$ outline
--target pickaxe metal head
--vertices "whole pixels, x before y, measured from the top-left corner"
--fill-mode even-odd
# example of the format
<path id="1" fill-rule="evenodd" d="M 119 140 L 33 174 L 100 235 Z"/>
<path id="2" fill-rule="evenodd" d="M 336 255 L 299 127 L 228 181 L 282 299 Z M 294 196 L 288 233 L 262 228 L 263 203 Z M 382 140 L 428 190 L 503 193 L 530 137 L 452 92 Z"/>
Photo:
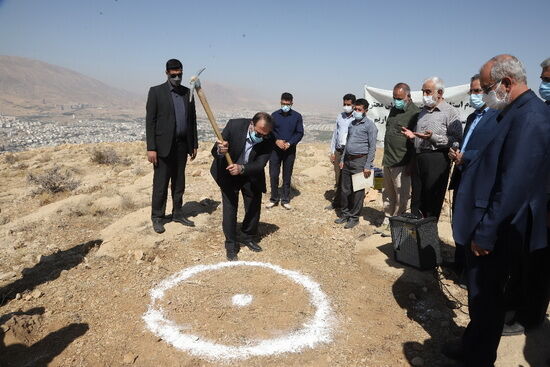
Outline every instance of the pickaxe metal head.
<path id="1" fill-rule="evenodd" d="M 194 90 L 197 89 L 201 88 L 201 86 L 199 76 L 206 68 L 207 67 L 203 67 L 193 76 L 190 79 L 190 102 L 191 102 L 193 98 Z"/>

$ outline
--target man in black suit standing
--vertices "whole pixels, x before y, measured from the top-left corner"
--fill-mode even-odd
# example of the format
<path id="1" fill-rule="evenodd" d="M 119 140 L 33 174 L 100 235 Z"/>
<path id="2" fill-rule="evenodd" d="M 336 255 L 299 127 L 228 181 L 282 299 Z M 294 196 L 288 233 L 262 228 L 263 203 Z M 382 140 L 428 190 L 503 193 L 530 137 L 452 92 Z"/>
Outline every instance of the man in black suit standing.
<path id="1" fill-rule="evenodd" d="M 167 82 L 150 88 L 146 106 L 146 132 L 147 154 L 148 161 L 153 164 L 154 170 L 151 218 L 155 232 L 160 233 L 165 232 L 164 225 L 165 213 L 169 182 L 171 181 L 171 191 L 173 203 L 172 220 L 193 228 L 194 223 L 185 217 L 182 211 L 183 196 L 185 187 L 185 170 L 188 154 L 192 161 L 196 156 L 198 144 L 196 114 L 194 101 L 189 102 L 189 93 L 193 92 L 181 85 L 183 67 L 180 61 L 176 59 L 169 59 L 166 64 Z"/>
<path id="2" fill-rule="evenodd" d="M 264 170 L 273 149 L 270 139 L 272 128 L 272 118 L 269 114 L 262 112 L 257 112 L 252 119 L 230 119 L 222 132 L 223 143 L 218 141 L 211 151 L 214 158 L 211 168 L 211 173 L 216 182 L 220 186 L 222 194 L 223 218 L 222 226 L 226 240 L 225 241 L 226 254 L 229 261 L 236 261 L 240 247 L 236 235 L 238 200 L 239 191 L 243 195 L 245 214 L 241 229 L 244 238 L 241 244 L 256 252 L 262 251 L 256 240 L 261 208 L 262 193 L 266 192 L 265 174 Z M 224 154 L 228 152 L 235 164 L 228 165 Z"/>

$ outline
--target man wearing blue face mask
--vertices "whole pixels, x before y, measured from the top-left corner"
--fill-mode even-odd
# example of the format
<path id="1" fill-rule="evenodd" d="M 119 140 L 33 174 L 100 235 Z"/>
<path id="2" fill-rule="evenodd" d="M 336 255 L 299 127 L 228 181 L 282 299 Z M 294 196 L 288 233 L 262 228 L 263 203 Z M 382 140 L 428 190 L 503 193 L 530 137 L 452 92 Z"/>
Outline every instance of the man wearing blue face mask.
<path id="1" fill-rule="evenodd" d="M 383 225 L 385 226 L 383 234 L 387 234 L 389 230 L 389 217 L 397 216 L 402 214 L 409 208 L 411 189 L 411 180 L 409 164 L 414 153 L 414 146 L 401 132 L 401 128 L 403 127 L 413 130 L 416 124 L 420 110 L 411 100 L 410 89 L 409 85 L 405 83 L 399 83 L 394 86 L 393 93 L 393 106 L 390 111 L 387 120 L 384 141 L 384 155 L 382 163 L 384 172 L 384 183 L 383 198 L 385 217 Z"/>
<path id="2" fill-rule="evenodd" d="M 484 94 L 480 84 L 480 75 L 476 74 L 471 78 L 469 94 L 470 96 L 470 106 L 476 110 L 467 117 L 463 134 L 464 138 L 462 144 L 458 149 L 457 147 L 449 149 L 449 158 L 455 164 L 449 185 L 449 190 L 453 190 L 453 211 L 455 203 L 463 167 L 467 165 L 469 161 L 475 153 L 484 147 L 497 128 L 495 118 L 498 111 L 487 107 L 483 99 Z M 459 243 L 455 243 L 455 271 L 459 277 L 459 282 L 464 288 L 465 284 L 463 274 L 465 259 L 464 245 Z"/>
<path id="3" fill-rule="evenodd" d="M 540 78 L 541 78 L 541 83 L 539 88 L 539 92 L 540 96 L 544 99 L 546 104 L 550 106 L 550 58 L 548 58 L 541 63 L 542 70 Z"/>
<path id="4" fill-rule="evenodd" d="M 271 196 L 270 201 L 265 207 L 271 208 L 277 205 L 280 201 L 283 208 L 290 210 L 290 197 L 291 179 L 296 153 L 296 146 L 301 140 L 304 134 L 302 115 L 292 109 L 293 102 L 293 98 L 292 94 L 284 92 L 281 97 L 281 109 L 272 113 L 273 123 L 273 133 L 275 140 L 272 154 L 269 163 L 269 170 L 271 189 Z M 283 167 L 283 178 L 282 193 L 279 193 L 279 177 L 281 166 Z"/>
<path id="5" fill-rule="evenodd" d="M 341 200 L 342 210 L 339 218 L 334 221 L 338 224 L 345 224 L 344 229 L 350 229 L 354 227 L 358 224 L 363 205 L 365 194 L 365 189 L 354 191 L 352 180 L 353 175 L 362 172 L 365 178 L 369 178 L 372 173 L 375 154 L 376 150 L 377 132 L 377 128 L 373 121 L 366 117 L 369 105 L 368 101 L 362 98 L 356 100 L 353 113 L 354 120 L 349 125 L 344 151 L 341 156 L 340 167 L 342 171 L 341 176 Z"/>
<path id="6" fill-rule="evenodd" d="M 211 151 L 214 158 L 211 168 L 211 173 L 216 182 L 220 186 L 222 194 L 223 216 L 222 226 L 225 237 L 226 256 L 229 261 L 236 261 L 241 244 L 256 252 L 262 251 L 256 238 L 260 216 L 262 193 L 266 192 L 266 186 L 264 169 L 272 151 L 272 143 L 270 136 L 272 129 L 272 119 L 270 115 L 264 112 L 257 112 L 252 119 L 230 119 L 222 132 L 224 142 L 218 142 Z M 238 241 L 236 232 L 237 222 L 238 197 L 240 192 L 243 196 L 245 211 L 245 215 L 241 226 L 242 240 Z M 227 151 L 235 164 L 228 165 L 224 155 Z"/>

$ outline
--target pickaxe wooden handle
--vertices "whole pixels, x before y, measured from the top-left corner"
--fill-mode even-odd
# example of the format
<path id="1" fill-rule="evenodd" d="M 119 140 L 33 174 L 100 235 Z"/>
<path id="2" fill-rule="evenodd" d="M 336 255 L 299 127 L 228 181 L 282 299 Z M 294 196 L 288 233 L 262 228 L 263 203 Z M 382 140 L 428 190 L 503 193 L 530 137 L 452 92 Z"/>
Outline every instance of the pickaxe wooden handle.
<path id="1" fill-rule="evenodd" d="M 197 94 L 210 122 L 216 136 L 219 141 L 223 143 L 224 141 L 220 130 L 206 98 L 206 96 L 200 85 L 200 80 L 197 84 L 198 79 L 198 75 L 205 69 L 202 69 L 195 77 L 191 78 L 191 82 L 192 88 L 196 90 Z M 234 164 L 228 152 L 224 155 L 229 165 Z M 190 91 L 193 93 L 193 90 Z"/>

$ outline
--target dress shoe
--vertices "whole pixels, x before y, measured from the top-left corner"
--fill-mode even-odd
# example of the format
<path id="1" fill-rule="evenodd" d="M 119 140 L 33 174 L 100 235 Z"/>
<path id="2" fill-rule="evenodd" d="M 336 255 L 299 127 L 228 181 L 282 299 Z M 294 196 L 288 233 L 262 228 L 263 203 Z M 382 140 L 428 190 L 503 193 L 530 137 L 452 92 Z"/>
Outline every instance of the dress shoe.
<path id="1" fill-rule="evenodd" d="M 239 242 L 243 245 L 247 247 L 252 251 L 257 252 L 261 252 L 262 250 L 262 249 L 255 241 L 251 240 L 247 240 L 245 241 Z"/>
<path id="2" fill-rule="evenodd" d="M 278 205 L 278 202 L 274 202 L 270 201 L 265 207 L 268 209 L 274 208 L 273 207 Z"/>
<path id="3" fill-rule="evenodd" d="M 463 344 L 459 341 L 455 342 L 449 342 L 444 344 L 441 351 L 443 355 L 450 359 L 458 361 L 462 361 L 464 358 L 464 353 L 462 345 Z"/>
<path id="4" fill-rule="evenodd" d="M 282 203 L 281 205 L 284 209 L 289 210 L 293 209 L 292 208 L 292 206 L 288 203 Z"/>
<path id="5" fill-rule="evenodd" d="M 176 214 L 178 215 L 173 215 L 172 220 L 172 221 L 180 223 L 186 226 L 193 227 L 195 227 L 195 223 L 184 216 L 180 214 Z"/>
<path id="6" fill-rule="evenodd" d="M 226 251 L 226 257 L 228 261 L 238 261 L 238 257 L 236 252 L 232 251 Z"/>
<path id="7" fill-rule="evenodd" d="M 520 323 L 516 322 L 515 322 L 511 324 L 508 324 L 505 323 L 503 328 L 502 335 L 503 336 L 509 336 L 520 335 L 524 334 L 525 330 L 525 329 Z"/>
<path id="8" fill-rule="evenodd" d="M 349 219 L 346 224 L 345 223 L 344 229 L 350 229 L 354 227 L 358 224 L 359 220 Z"/>
<path id="9" fill-rule="evenodd" d="M 152 223 L 154 231 L 159 234 L 160 234 L 166 231 L 165 230 L 163 220 L 162 218 L 152 218 Z"/>
<path id="10" fill-rule="evenodd" d="M 334 223 L 339 224 L 347 223 L 348 219 L 347 217 L 341 217 L 337 218 L 334 222 Z"/>

